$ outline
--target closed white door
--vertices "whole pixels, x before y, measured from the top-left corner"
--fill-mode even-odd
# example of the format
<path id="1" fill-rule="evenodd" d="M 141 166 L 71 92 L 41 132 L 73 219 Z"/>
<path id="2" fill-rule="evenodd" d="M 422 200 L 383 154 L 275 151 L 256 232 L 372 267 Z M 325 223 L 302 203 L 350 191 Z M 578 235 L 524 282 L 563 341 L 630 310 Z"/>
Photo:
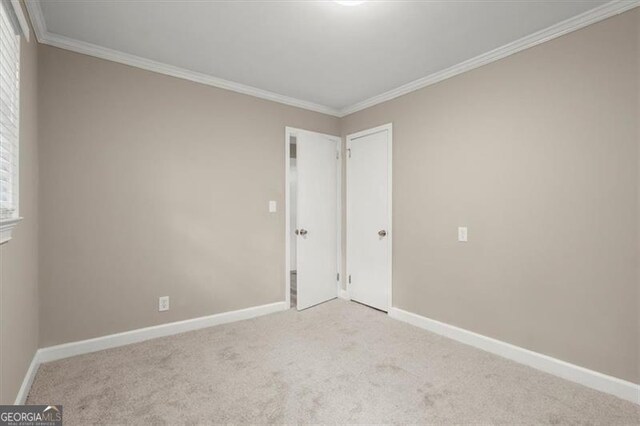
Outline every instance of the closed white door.
<path id="1" fill-rule="evenodd" d="M 297 191 L 297 309 L 301 310 L 337 297 L 338 221 L 338 160 L 339 138 L 310 132 L 302 131 L 296 134 Z"/>
<path id="2" fill-rule="evenodd" d="M 391 124 L 384 126 L 347 136 L 347 288 L 351 299 L 387 312 L 391 306 L 391 243 L 392 239 L 391 226 L 391 177 L 392 129 Z"/>

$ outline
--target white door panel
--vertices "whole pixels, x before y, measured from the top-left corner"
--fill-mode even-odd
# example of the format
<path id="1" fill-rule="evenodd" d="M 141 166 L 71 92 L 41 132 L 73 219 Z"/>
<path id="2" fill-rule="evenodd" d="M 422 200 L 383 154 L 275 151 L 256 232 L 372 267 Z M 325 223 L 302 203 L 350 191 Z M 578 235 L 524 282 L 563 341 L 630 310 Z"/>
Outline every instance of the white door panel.
<path id="1" fill-rule="evenodd" d="M 290 204 L 295 207 L 291 209 L 290 220 L 290 265 L 289 270 L 293 271 L 297 271 L 297 256 L 296 258 L 297 250 L 296 251 L 297 243 L 297 236 L 295 232 L 297 221 L 297 166 L 296 159 L 292 158 L 289 163 L 290 171 L 289 175 L 290 189 Z"/>
<path id="2" fill-rule="evenodd" d="M 325 135 L 309 132 L 300 132 L 297 136 L 296 144 L 297 180 L 297 228 L 300 233 L 297 237 L 297 310 L 304 309 L 337 297 L 336 277 L 337 271 L 337 264 L 338 197 L 337 178 L 339 161 L 336 157 L 338 150 L 338 140 Z"/>
<path id="3" fill-rule="evenodd" d="M 391 181 L 391 129 L 389 125 L 369 132 L 362 132 L 360 136 L 352 135 L 347 138 L 347 258 L 348 288 L 351 299 L 387 312 L 391 303 L 391 193 L 390 189 Z"/>

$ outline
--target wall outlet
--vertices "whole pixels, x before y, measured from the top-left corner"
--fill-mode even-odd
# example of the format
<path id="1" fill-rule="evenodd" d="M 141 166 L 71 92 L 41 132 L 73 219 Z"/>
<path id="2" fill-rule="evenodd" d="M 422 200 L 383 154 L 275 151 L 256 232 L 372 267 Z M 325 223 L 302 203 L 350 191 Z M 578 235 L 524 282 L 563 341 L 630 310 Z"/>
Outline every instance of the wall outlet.
<path id="1" fill-rule="evenodd" d="M 277 205 L 276 201 L 269 201 L 269 212 L 271 213 L 275 213 L 277 210 Z"/>
<path id="2" fill-rule="evenodd" d="M 468 240 L 468 234 L 467 227 L 458 227 L 458 241 L 461 242 L 467 242 Z"/>
<path id="3" fill-rule="evenodd" d="M 168 311 L 169 309 L 170 304 L 169 300 L 169 296 L 164 296 L 159 298 L 159 302 L 158 309 L 160 311 Z"/>

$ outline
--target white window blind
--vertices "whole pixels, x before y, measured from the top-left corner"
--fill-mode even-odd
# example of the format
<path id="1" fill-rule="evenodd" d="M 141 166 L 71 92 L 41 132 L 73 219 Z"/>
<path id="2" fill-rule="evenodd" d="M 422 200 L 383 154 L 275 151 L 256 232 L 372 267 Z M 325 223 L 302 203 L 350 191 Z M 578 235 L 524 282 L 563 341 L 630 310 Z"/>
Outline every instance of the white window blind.
<path id="1" fill-rule="evenodd" d="M 18 136 L 19 130 L 19 77 L 20 37 L 15 24 L 15 18 L 11 13 L 9 2 L 2 1 L 0 8 L 0 220 L 12 219 L 18 217 L 18 158 L 19 140 Z"/>

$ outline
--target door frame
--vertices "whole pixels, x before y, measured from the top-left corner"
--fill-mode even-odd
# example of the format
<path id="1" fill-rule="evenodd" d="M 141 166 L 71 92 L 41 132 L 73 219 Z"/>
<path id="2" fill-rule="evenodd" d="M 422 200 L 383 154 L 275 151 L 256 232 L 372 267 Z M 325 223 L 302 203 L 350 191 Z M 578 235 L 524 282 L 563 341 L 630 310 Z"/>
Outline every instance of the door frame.
<path id="1" fill-rule="evenodd" d="M 311 133 L 324 136 L 329 138 L 337 143 L 338 166 L 337 167 L 337 210 L 336 214 L 337 222 L 337 246 L 336 273 L 341 274 L 342 244 L 342 165 L 343 158 L 342 151 L 342 138 L 338 136 L 321 133 L 287 126 L 285 129 L 285 302 L 288 310 L 291 308 L 290 304 L 291 278 L 290 274 L 291 264 L 291 234 L 290 230 L 291 220 L 290 215 L 291 211 L 290 200 L 290 137 L 305 133 Z M 341 287 L 340 280 L 336 279 L 336 298 L 340 293 Z"/>
<path id="2" fill-rule="evenodd" d="M 388 313 L 393 306 L 393 235 L 393 219 L 392 215 L 393 205 L 392 191 L 393 187 L 392 173 L 393 153 L 393 126 L 391 122 L 386 124 L 347 135 L 345 139 L 345 152 L 351 141 L 383 131 L 388 131 L 387 173 L 388 191 L 388 213 L 389 221 L 388 225 L 389 245 L 389 252 L 388 267 L 389 273 L 388 280 Z M 346 243 L 348 246 L 350 239 L 350 229 L 346 213 L 349 203 L 349 197 L 348 186 L 345 187 L 346 201 L 345 215 L 346 229 Z M 351 288 L 348 282 L 348 278 L 350 274 L 350 260 L 347 254 L 346 261 L 345 281 L 347 297 L 351 299 Z M 346 161 L 346 180 L 348 180 L 349 172 L 349 161 Z"/>

